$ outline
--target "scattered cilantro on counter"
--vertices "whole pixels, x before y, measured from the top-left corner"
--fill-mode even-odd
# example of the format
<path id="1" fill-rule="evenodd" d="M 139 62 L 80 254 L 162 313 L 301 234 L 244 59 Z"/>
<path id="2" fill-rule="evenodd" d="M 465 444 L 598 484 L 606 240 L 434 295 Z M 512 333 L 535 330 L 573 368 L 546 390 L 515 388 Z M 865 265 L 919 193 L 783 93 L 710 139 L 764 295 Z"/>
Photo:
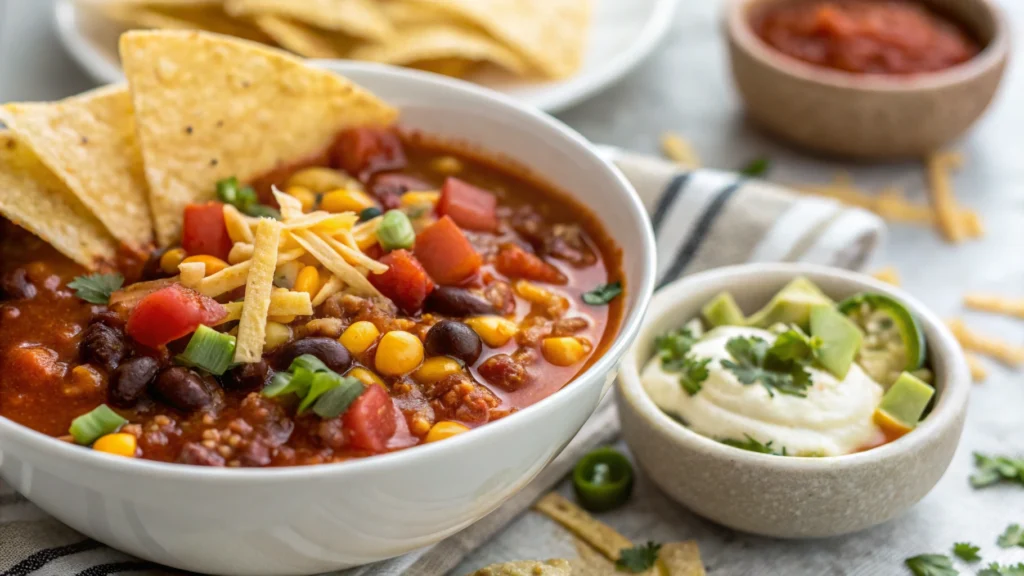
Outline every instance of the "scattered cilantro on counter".
<path id="1" fill-rule="evenodd" d="M 1024 547 L 1024 529 L 1018 524 L 1014 523 L 1009 525 L 1001 535 L 997 538 L 997 545 L 1002 548 L 1009 548 L 1017 546 Z"/>
<path id="2" fill-rule="evenodd" d="M 958 576 L 959 572 L 953 567 L 951 559 L 945 555 L 937 554 L 922 554 L 905 560 L 905 564 L 915 576 Z"/>
<path id="3" fill-rule="evenodd" d="M 766 175 L 769 171 L 771 167 L 771 160 L 765 157 L 759 157 L 752 160 L 739 170 L 739 174 L 749 177 L 760 177 Z"/>
<path id="4" fill-rule="evenodd" d="M 1003 456 L 989 456 L 978 452 L 974 453 L 976 473 L 970 476 L 970 483 L 975 488 L 981 488 L 993 485 L 1002 481 L 1020 484 L 1024 484 L 1024 459 L 1014 458 Z"/>
<path id="5" fill-rule="evenodd" d="M 961 559 L 967 562 L 976 562 L 982 560 L 978 552 L 980 551 L 980 547 L 974 545 L 966 542 L 961 542 L 959 543 L 955 543 L 953 547 L 953 553 Z"/>
<path id="6" fill-rule="evenodd" d="M 985 568 L 978 572 L 977 576 L 1024 576 L 1024 563 L 1019 563 L 1015 565 L 1009 565 L 1003 566 L 995 562 L 991 563 Z"/>
<path id="7" fill-rule="evenodd" d="M 616 569 L 623 572 L 638 573 L 645 572 L 654 566 L 661 548 L 661 544 L 649 541 L 644 545 L 640 545 L 621 550 L 619 559 L 615 563 Z"/>
<path id="8" fill-rule="evenodd" d="M 811 377 L 805 368 L 804 364 L 772 352 L 769 343 L 758 336 L 731 338 L 726 344 L 726 349 L 735 361 L 725 360 L 721 362 L 723 367 L 733 372 L 741 383 L 749 385 L 759 382 L 773 397 L 777 393 L 802 397 L 806 397 L 806 389 L 811 385 Z"/>

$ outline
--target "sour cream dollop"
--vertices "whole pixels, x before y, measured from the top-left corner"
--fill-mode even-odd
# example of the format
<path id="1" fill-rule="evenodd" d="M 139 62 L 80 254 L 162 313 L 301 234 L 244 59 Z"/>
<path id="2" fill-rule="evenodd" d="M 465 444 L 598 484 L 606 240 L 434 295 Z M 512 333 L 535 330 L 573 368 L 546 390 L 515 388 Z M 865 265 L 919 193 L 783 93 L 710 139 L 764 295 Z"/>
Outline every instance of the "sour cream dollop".
<path id="1" fill-rule="evenodd" d="M 756 336 L 772 343 L 776 337 L 772 332 L 754 328 L 727 326 L 711 330 L 691 348 L 691 355 L 712 360 L 708 363 L 709 376 L 698 393 L 692 396 L 681 387 L 679 374 L 665 371 L 659 358 L 655 357 L 645 366 L 641 379 L 647 393 L 664 412 L 680 417 L 691 430 L 713 439 L 745 441 L 748 436 L 792 455 L 839 456 L 882 443 L 884 436 L 872 419 L 884 392 L 883 387 L 874 381 L 857 365 L 853 364 L 842 382 L 826 371 L 810 367 L 812 382 L 805 398 L 777 393 L 773 396 L 759 383 L 747 385 L 740 382 L 734 373 L 721 365 L 721 360 L 732 360 L 725 346 L 730 338 Z"/>

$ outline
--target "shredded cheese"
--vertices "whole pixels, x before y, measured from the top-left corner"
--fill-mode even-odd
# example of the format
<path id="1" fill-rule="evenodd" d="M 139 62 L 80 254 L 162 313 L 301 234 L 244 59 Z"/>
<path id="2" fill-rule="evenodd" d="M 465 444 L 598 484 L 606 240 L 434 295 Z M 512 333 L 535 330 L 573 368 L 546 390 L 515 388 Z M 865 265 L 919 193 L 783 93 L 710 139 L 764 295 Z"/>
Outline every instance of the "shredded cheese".
<path id="1" fill-rule="evenodd" d="M 389 267 L 367 256 L 357 249 L 354 249 L 347 245 L 335 239 L 324 234 L 318 234 L 329 246 L 337 251 L 346 261 L 354 266 L 363 268 L 373 273 L 379 274 L 387 271 Z"/>
<path id="2" fill-rule="evenodd" d="M 965 357 L 969 366 L 973 382 L 977 383 L 982 382 L 987 379 L 988 373 L 987 369 L 977 355 L 970 353 L 966 353 Z"/>
<path id="3" fill-rule="evenodd" d="M 233 206 L 229 204 L 225 204 L 223 210 L 224 218 L 229 237 L 235 243 L 246 243 L 251 244 L 253 241 L 253 234 L 250 228 L 250 224 L 246 217 Z"/>
<path id="4" fill-rule="evenodd" d="M 313 306 L 318 306 L 325 302 L 328 298 L 341 291 L 344 286 L 344 282 L 336 276 L 332 275 L 314 297 L 312 302 Z"/>
<path id="5" fill-rule="evenodd" d="M 901 283 L 899 273 L 894 266 L 888 266 L 870 274 L 875 278 L 879 280 L 895 286 L 900 286 Z"/>
<path id="6" fill-rule="evenodd" d="M 702 165 L 700 159 L 693 147 L 689 142 L 676 133 L 670 132 L 664 132 L 661 137 L 661 146 L 663 154 L 669 159 L 676 163 L 689 168 L 698 168 Z"/>
<path id="7" fill-rule="evenodd" d="M 247 276 L 245 296 L 239 322 L 234 361 L 238 363 L 251 363 L 260 361 L 265 341 L 267 317 L 270 305 L 274 275 L 277 264 L 279 243 L 282 230 L 282 223 L 269 219 L 263 219 L 257 227 L 254 240 L 254 250 L 250 269 Z"/>
<path id="8" fill-rule="evenodd" d="M 969 293 L 964 295 L 964 303 L 966 307 L 977 310 L 1012 316 L 1020 318 L 1024 318 L 1024 299 L 1015 299 L 994 295 L 975 293 Z"/>
<path id="9" fill-rule="evenodd" d="M 355 214 L 350 212 L 333 214 L 325 211 L 316 211 L 297 218 L 285 221 L 283 225 L 285 230 L 292 230 L 316 228 L 331 231 L 343 229 L 350 229 L 358 218 Z"/>
<path id="10" fill-rule="evenodd" d="M 340 278 L 356 295 L 384 298 L 382 294 L 368 281 L 366 277 L 350 264 L 319 236 L 308 230 L 292 231 L 293 238 L 314 258 L 329 271 Z"/>
<path id="11" fill-rule="evenodd" d="M 285 222 L 300 218 L 304 216 L 301 201 L 293 196 L 282 192 L 273 186 L 272 192 L 279 206 L 282 218 Z"/>
<path id="12" fill-rule="evenodd" d="M 937 153 L 930 156 L 926 160 L 928 187 L 931 203 L 939 225 L 939 229 L 947 241 L 958 243 L 966 239 L 967 233 L 961 219 L 957 217 L 958 209 L 952 186 L 950 171 L 958 162 L 957 157 L 942 153 Z"/>
<path id="13" fill-rule="evenodd" d="M 1024 346 L 1015 346 L 997 338 L 980 334 L 971 330 L 959 319 L 951 319 L 947 324 L 955 337 L 964 349 L 988 356 L 1012 367 L 1016 367 L 1024 363 Z"/>

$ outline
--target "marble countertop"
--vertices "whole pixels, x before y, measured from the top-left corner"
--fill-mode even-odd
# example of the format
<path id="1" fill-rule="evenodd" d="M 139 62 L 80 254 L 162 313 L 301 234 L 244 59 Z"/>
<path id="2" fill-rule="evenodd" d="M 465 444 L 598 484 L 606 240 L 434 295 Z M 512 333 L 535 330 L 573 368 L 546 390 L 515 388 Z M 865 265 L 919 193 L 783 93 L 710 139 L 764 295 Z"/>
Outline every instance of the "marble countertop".
<path id="1" fill-rule="evenodd" d="M 954 542 L 970 541 L 980 546 L 985 560 L 1024 561 L 1024 549 L 1004 550 L 995 547 L 996 538 L 1010 522 L 1024 523 L 1024 488 L 1006 485 L 975 492 L 968 485 L 973 451 L 1024 454 L 1024 374 L 989 362 L 990 379 L 974 388 L 963 439 L 951 467 L 934 491 L 906 515 L 883 526 L 852 536 L 812 542 L 777 541 L 735 534 L 700 519 L 668 500 L 642 479 L 637 488 L 643 493 L 641 522 L 628 530 L 661 541 L 697 538 L 711 575 L 787 574 L 791 576 L 907 574 L 902 558 L 925 552 L 948 553 Z M 719 1 L 683 0 L 671 36 L 650 59 L 617 85 L 559 117 L 594 141 L 656 154 L 660 132 L 673 129 L 693 142 L 706 166 L 735 169 L 753 157 L 766 156 L 773 160 L 771 180 L 779 182 L 827 182 L 838 170 L 849 170 L 863 188 L 903 185 L 912 199 L 924 201 L 924 173 L 921 164 L 853 165 L 813 158 L 783 146 L 751 129 L 745 122 L 738 97 L 732 88 L 718 22 Z M 1017 48 L 1001 93 L 988 114 L 956 148 L 966 156 L 965 168 L 955 177 L 959 201 L 982 214 L 987 232 L 983 239 L 952 246 L 928 228 L 894 225 L 878 265 L 893 265 L 901 272 L 904 287 L 944 316 L 964 316 L 972 327 L 1024 345 L 1024 321 L 963 311 L 962 293 L 974 290 L 1024 297 L 1024 123 L 1024 50 Z M 52 23 L 52 0 L 0 0 L 4 27 L 0 27 L 0 101 L 62 98 L 93 86 L 62 49 Z M 515 559 L 528 524 L 514 524 L 507 532 L 468 558 L 454 574 L 462 574 L 492 559 Z M 1001 0 L 1015 32 L 1024 27 L 1024 2 Z"/>

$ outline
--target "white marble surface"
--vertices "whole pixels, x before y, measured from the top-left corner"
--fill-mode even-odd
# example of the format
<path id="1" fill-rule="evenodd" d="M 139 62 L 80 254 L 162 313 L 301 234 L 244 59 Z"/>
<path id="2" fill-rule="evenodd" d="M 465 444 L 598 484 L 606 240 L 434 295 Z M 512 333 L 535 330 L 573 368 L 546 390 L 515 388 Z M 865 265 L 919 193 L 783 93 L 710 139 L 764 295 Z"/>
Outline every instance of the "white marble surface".
<path id="1" fill-rule="evenodd" d="M 1009 486 L 973 491 L 967 484 L 973 450 L 1024 454 L 1024 379 L 1020 373 L 990 363 L 990 380 L 975 387 L 964 437 L 953 464 L 935 491 L 905 516 L 882 527 L 849 537 L 813 542 L 783 542 L 738 535 L 703 521 L 667 500 L 641 478 L 638 498 L 619 528 L 637 539 L 671 540 L 697 538 L 712 575 L 733 576 L 771 574 L 796 576 L 908 574 L 901 559 L 922 552 L 947 552 L 955 541 L 969 540 L 981 546 L 985 560 L 1024 561 L 1024 549 L 1000 550 L 994 539 L 1010 522 L 1024 522 L 1024 488 Z M 648 61 L 616 87 L 560 116 L 592 140 L 654 153 L 662 130 L 673 129 L 693 140 L 707 166 L 734 168 L 762 154 L 774 160 L 772 179 L 781 182 L 827 181 L 837 169 L 849 169 L 863 186 L 904 185 L 913 198 L 923 200 L 923 173 L 920 165 L 854 166 L 812 158 L 788 149 L 746 127 L 730 81 L 717 20 L 718 1 L 684 0 L 670 40 Z M 960 199 L 983 215 L 988 233 L 983 240 L 950 247 L 929 229 L 894 225 L 882 264 L 894 264 L 903 275 L 905 287 L 944 315 L 964 315 L 973 327 L 999 334 L 1012 342 L 1024 343 L 1024 321 L 963 312 L 959 298 L 967 290 L 982 290 L 1024 297 L 1024 102 L 1024 52 L 1018 49 L 1003 89 L 991 111 L 958 147 L 968 160 L 956 181 Z M 59 98 L 90 87 L 90 81 L 63 52 L 50 21 L 52 0 L 0 0 L 3 20 L 0 29 L 0 101 Z M 465 562 L 454 574 L 462 574 L 491 560 L 572 554 L 568 539 L 533 516 L 516 524 Z M 1024 1 L 1002 0 L 1016 35 L 1024 24 Z M 552 531 L 546 550 L 523 551 L 523 542 L 536 542 L 537 530 Z"/>

